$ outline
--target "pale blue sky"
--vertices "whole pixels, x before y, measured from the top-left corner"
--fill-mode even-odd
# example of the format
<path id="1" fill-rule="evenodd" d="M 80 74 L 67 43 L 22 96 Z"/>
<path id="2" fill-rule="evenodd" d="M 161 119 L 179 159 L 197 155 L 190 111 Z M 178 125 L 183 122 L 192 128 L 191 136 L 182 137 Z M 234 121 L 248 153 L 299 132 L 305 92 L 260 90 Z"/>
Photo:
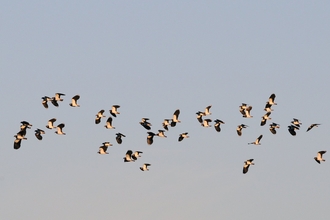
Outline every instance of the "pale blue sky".
<path id="1" fill-rule="evenodd" d="M 178 1 L 156 2 L 151 1 L 3 1 L 0 8 L 1 44 L 0 86 L 2 95 L 0 173 L 0 219 L 42 219 L 165 219 L 243 219 L 250 220 L 305 219 L 329 219 L 330 160 L 318 165 L 313 158 L 319 150 L 328 150 L 324 158 L 330 158 L 329 118 L 327 95 L 329 81 L 330 33 L 329 20 L 330 3 L 326 1 Z M 164 118 L 170 118 L 176 109 L 181 109 L 180 123 L 166 133 L 167 140 L 156 137 L 152 146 L 146 144 L 147 130 L 138 124 L 142 117 L 149 117 L 154 133 L 159 129 Z M 273 92 L 277 95 L 271 121 L 282 125 L 276 135 L 269 133 L 269 125 L 259 126 L 266 100 Z M 100 125 L 94 125 L 95 114 L 102 109 L 108 111 L 114 103 L 121 105 L 120 114 L 113 122 L 116 130 L 105 130 L 104 119 Z M 208 105 L 212 105 L 210 118 L 226 121 L 219 134 L 213 128 L 202 128 L 197 121 L 195 113 L 203 110 Z M 19 150 L 13 150 L 14 137 L 23 119 L 34 125 Z M 58 109 L 51 105 L 46 111 L 41 104 L 41 96 L 52 96 L 57 92 L 66 93 Z M 59 136 L 44 127 L 52 117 L 65 124 L 66 136 Z M 122 159 L 128 149 L 144 151 L 143 155 L 134 163 L 124 163 Z M 296 137 L 292 137 L 286 129 L 293 117 L 300 119 L 303 124 Z M 251 119 L 242 118 L 238 110 L 242 101 L 253 106 Z M 104 140 L 113 143 L 108 155 L 97 155 L 98 148 Z M 243 161 L 254 157 L 255 163 L 246 175 L 242 174 Z M 43 141 L 36 140 L 33 131 L 37 128 L 46 129 Z M 80 93 L 79 108 L 70 108 L 70 98 Z M 240 138 L 236 133 L 236 126 L 242 123 L 249 125 Z M 121 146 L 114 141 L 116 132 L 126 134 Z M 246 144 L 255 140 L 260 134 L 264 135 L 260 147 Z M 190 138 L 178 143 L 177 138 L 181 132 L 189 132 Z M 149 172 L 141 172 L 138 167 L 146 162 L 152 164 Z M 320 127 L 305 133 L 310 123 L 322 123 Z"/>

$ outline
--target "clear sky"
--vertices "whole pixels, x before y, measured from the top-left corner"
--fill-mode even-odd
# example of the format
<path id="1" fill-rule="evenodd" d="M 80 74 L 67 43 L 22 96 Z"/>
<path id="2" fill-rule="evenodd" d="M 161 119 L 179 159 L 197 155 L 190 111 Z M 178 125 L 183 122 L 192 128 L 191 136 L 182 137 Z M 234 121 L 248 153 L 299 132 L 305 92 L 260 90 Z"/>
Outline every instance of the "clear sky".
<path id="1" fill-rule="evenodd" d="M 330 79 L 329 69 L 330 45 L 330 1 L 105 1 L 14 1 L 2 1 L 0 12 L 0 45 L 1 136 L 0 171 L 0 218 L 13 220 L 60 219 L 179 219 L 244 219 L 248 220 L 265 219 L 329 219 L 330 173 L 330 160 L 319 165 L 313 159 L 319 150 L 328 150 L 323 159 L 330 158 L 329 115 L 328 91 Z M 175 109 L 181 109 L 180 122 L 166 133 L 167 138 L 155 137 L 152 146 L 146 144 L 147 131 L 139 123 L 142 117 L 150 118 L 153 133 L 158 131 L 164 118 L 171 118 Z M 196 111 L 203 111 L 207 105 L 212 105 L 210 118 L 223 120 L 222 130 L 219 134 L 213 127 L 203 128 L 196 119 Z M 109 117 L 109 110 L 114 103 L 120 105 L 120 115 L 112 121 L 116 129 L 104 129 L 105 119 L 98 125 L 94 124 L 95 114 L 103 108 Z M 14 137 L 23 119 L 33 124 L 19 150 L 13 150 Z M 272 120 L 262 127 L 260 123 L 264 106 L 271 93 L 276 93 L 276 105 L 271 115 Z M 41 103 L 42 96 L 54 96 L 55 92 L 66 93 L 58 108 L 51 105 L 46 110 Z M 48 119 L 57 118 L 56 124 L 65 123 L 65 136 L 60 136 L 45 128 Z M 293 117 L 300 119 L 303 125 L 294 138 L 286 129 Z M 127 150 L 143 151 L 142 157 L 133 163 L 124 163 L 123 158 Z M 251 112 L 253 118 L 243 118 L 238 110 L 242 102 L 254 106 Z M 109 155 L 97 155 L 98 147 L 107 140 L 114 145 L 108 149 Z M 255 163 L 244 176 L 242 171 L 244 161 L 253 158 Z M 282 125 L 276 135 L 271 134 L 268 128 L 271 121 Z M 35 128 L 45 129 L 46 134 L 41 142 L 34 137 Z M 78 93 L 80 108 L 69 107 L 70 99 Z M 236 126 L 242 123 L 249 125 L 240 138 L 236 133 Z M 116 144 L 115 135 L 118 131 L 126 135 L 121 145 Z M 144 163 L 151 163 L 150 171 L 144 173 L 138 168 Z M 182 132 L 189 132 L 190 137 L 179 143 L 177 139 Z M 260 134 L 264 134 L 260 146 L 250 145 Z M 321 123 L 319 127 L 306 132 L 307 127 L 313 123 Z"/>

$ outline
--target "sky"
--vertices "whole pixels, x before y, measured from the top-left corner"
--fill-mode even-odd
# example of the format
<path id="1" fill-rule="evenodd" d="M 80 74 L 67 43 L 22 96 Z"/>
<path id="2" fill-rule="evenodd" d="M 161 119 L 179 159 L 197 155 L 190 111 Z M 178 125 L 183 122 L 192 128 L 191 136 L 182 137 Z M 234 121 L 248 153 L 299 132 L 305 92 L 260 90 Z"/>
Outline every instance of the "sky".
<path id="1" fill-rule="evenodd" d="M 329 13 L 330 5 L 328 1 L 135 1 L 38 1 L 2 1 L 0 25 L 0 73 L 1 108 L 0 199 L 0 219 L 42 219 L 165 219 L 254 219 L 329 219 L 329 209 L 330 183 L 328 153 L 324 154 L 325 163 L 317 164 L 314 159 L 318 151 L 330 149 L 328 102 L 330 42 Z M 149 117 L 153 133 L 162 128 L 162 120 L 170 118 L 176 109 L 180 109 L 180 123 L 166 131 L 167 138 L 155 137 L 152 146 L 146 143 L 147 131 L 139 123 L 142 117 Z M 203 128 L 197 120 L 195 112 L 204 111 L 207 105 L 212 105 L 210 119 L 225 121 L 219 134 L 213 127 Z M 97 126 L 94 122 L 96 113 L 104 108 L 107 118 L 112 105 L 120 105 L 119 114 L 113 121 L 114 129 L 104 129 L 106 117 Z M 23 119 L 33 124 L 19 150 L 13 150 L 14 137 Z M 263 109 L 271 93 L 276 93 L 276 105 L 267 124 L 260 127 L 261 118 L 265 113 Z M 46 110 L 41 103 L 43 95 L 52 97 L 57 93 L 65 93 L 64 99 L 57 108 L 51 104 Z M 56 124 L 65 123 L 64 131 L 67 135 L 58 135 L 44 127 L 51 118 L 57 118 Z M 126 150 L 143 151 L 142 157 L 135 162 L 123 163 Z M 302 125 L 296 136 L 291 136 L 286 128 L 294 118 L 301 119 Z M 238 109 L 243 102 L 253 106 L 251 114 L 254 118 L 243 118 Z M 107 155 L 96 154 L 104 141 L 112 143 Z M 246 159 L 254 159 L 254 164 L 246 175 L 241 172 Z M 34 132 L 38 127 L 46 132 L 42 141 L 35 139 Z M 236 126 L 243 123 L 249 126 L 239 138 L 236 132 Z M 281 124 L 275 136 L 269 132 L 270 122 Z M 69 106 L 72 97 L 78 94 L 80 107 L 74 108 Z M 116 132 L 126 134 L 121 145 L 115 143 Z M 260 146 L 250 145 L 260 134 L 264 134 Z M 188 132 L 190 137 L 178 143 L 179 133 Z M 139 168 L 144 163 L 150 163 L 149 171 L 142 172 Z M 321 123 L 319 127 L 306 132 L 308 126 L 313 123 Z"/>

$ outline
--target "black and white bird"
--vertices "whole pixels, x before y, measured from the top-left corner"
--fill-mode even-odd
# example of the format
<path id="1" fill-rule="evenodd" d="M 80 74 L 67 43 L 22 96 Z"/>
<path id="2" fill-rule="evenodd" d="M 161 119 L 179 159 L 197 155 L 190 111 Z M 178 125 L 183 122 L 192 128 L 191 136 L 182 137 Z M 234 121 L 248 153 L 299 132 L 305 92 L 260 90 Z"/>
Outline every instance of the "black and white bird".
<path id="1" fill-rule="evenodd" d="M 186 133 L 181 133 L 179 136 L 178 141 L 180 142 L 185 138 L 189 138 L 188 133 L 189 132 L 184 132 Z"/>
<path id="2" fill-rule="evenodd" d="M 131 156 L 132 159 L 135 160 L 136 160 L 140 157 L 142 156 L 140 154 L 144 153 L 141 151 L 135 151 Z"/>
<path id="3" fill-rule="evenodd" d="M 80 97 L 80 95 L 76 95 L 72 97 L 71 102 L 69 105 L 72 107 L 80 107 L 80 106 L 77 102 Z"/>
<path id="4" fill-rule="evenodd" d="M 21 143 L 22 139 L 17 137 L 17 135 L 13 136 L 15 137 L 14 143 L 13 147 L 15 147 L 13 148 L 17 150 L 21 147 Z"/>
<path id="5" fill-rule="evenodd" d="M 140 123 L 145 129 L 150 130 L 152 125 L 150 125 L 152 124 L 148 122 L 149 118 L 142 118 Z"/>
<path id="6" fill-rule="evenodd" d="M 148 133 L 147 140 L 147 144 L 150 145 L 153 143 L 153 138 L 156 134 L 152 132 L 146 132 Z"/>
<path id="7" fill-rule="evenodd" d="M 272 112 L 273 110 L 271 107 L 273 106 L 268 102 L 267 102 L 264 109 L 266 112 Z"/>
<path id="8" fill-rule="evenodd" d="M 54 126 L 54 122 L 56 121 L 56 118 L 51 118 L 53 119 L 48 120 L 48 125 L 47 123 L 46 128 L 51 129 L 56 128 L 56 126 Z"/>
<path id="9" fill-rule="evenodd" d="M 118 144 L 121 144 L 122 142 L 122 137 L 126 137 L 124 134 L 120 133 L 116 133 L 116 140 Z"/>
<path id="10" fill-rule="evenodd" d="M 65 125 L 66 124 L 62 123 L 58 125 L 57 125 L 56 129 L 57 127 L 57 131 L 54 132 L 59 135 L 63 135 L 67 134 L 62 131 L 65 126 Z"/>
<path id="11" fill-rule="evenodd" d="M 277 103 L 275 103 L 275 99 L 276 95 L 275 94 L 271 94 L 269 98 L 268 103 L 271 105 L 277 105 Z"/>
<path id="12" fill-rule="evenodd" d="M 308 128 L 306 132 L 310 131 L 312 128 L 317 127 L 322 124 L 311 124 Z"/>
<path id="13" fill-rule="evenodd" d="M 51 101 L 54 106 L 58 107 L 59 106 L 58 101 L 63 101 L 63 98 L 62 100 L 61 96 L 65 96 L 65 94 L 61 93 L 55 93 L 55 95 L 56 96 L 52 97 Z"/>
<path id="14" fill-rule="evenodd" d="M 133 160 L 132 158 L 132 154 L 133 154 L 132 150 L 128 150 L 126 153 L 125 157 L 123 158 L 124 160 L 124 162 L 135 162 L 134 158 Z"/>
<path id="15" fill-rule="evenodd" d="M 245 118 L 252 118 L 253 116 L 251 114 L 252 106 L 248 106 L 245 110 L 245 115 L 242 116 Z"/>
<path id="16" fill-rule="evenodd" d="M 293 121 L 290 122 L 297 127 L 301 127 L 299 126 L 302 125 L 302 123 L 298 120 L 300 119 L 293 118 Z"/>
<path id="17" fill-rule="evenodd" d="M 43 139 L 42 134 L 45 134 L 44 130 L 42 130 L 38 128 L 38 129 L 35 130 L 35 135 L 38 140 L 42 140 Z"/>
<path id="18" fill-rule="evenodd" d="M 95 124 L 99 124 L 101 122 L 101 118 L 105 117 L 107 116 L 103 115 L 104 111 L 103 109 L 101 110 L 96 114 L 95 123 Z"/>
<path id="19" fill-rule="evenodd" d="M 119 114 L 121 113 L 116 110 L 121 107 L 118 105 L 113 105 L 111 109 L 112 110 L 109 110 L 111 115 L 114 117 L 116 117 L 117 114 Z"/>
<path id="20" fill-rule="evenodd" d="M 276 134 L 277 133 L 276 129 L 281 127 L 280 126 L 280 125 L 273 122 L 274 123 L 270 124 L 270 128 L 269 129 L 272 134 Z"/>
<path id="21" fill-rule="evenodd" d="M 162 124 L 163 128 L 167 131 L 168 131 L 168 127 L 170 124 L 170 119 L 164 119 L 164 120 Z"/>
<path id="22" fill-rule="evenodd" d="M 298 127 L 294 125 L 289 125 L 288 128 L 289 133 L 293 136 L 294 136 L 296 135 L 296 131 L 294 130 L 299 130 L 299 127 Z"/>
<path id="23" fill-rule="evenodd" d="M 99 151 L 96 153 L 101 154 L 109 154 L 107 151 L 108 147 L 113 145 L 109 142 L 104 142 L 102 143 L 103 145 L 99 147 Z"/>
<path id="24" fill-rule="evenodd" d="M 317 153 L 317 157 L 314 157 L 315 161 L 320 164 L 322 161 L 325 161 L 322 157 L 324 153 L 325 155 L 326 151 L 320 151 Z"/>
<path id="25" fill-rule="evenodd" d="M 28 123 L 30 122 L 24 121 L 19 122 L 21 123 L 23 127 L 26 127 L 30 129 L 32 126 L 32 124 Z M 22 127 L 21 126 L 21 128 L 22 128 Z"/>
<path id="26" fill-rule="evenodd" d="M 242 125 L 238 125 L 236 129 L 238 136 L 241 136 L 242 134 L 242 130 L 243 128 L 247 128 L 248 126 L 244 124 L 240 124 Z"/>
<path id="27" fill-rule="evenodd" d="M 152 165 L 147 163 L 146 164 L 145 162 L 141 168 L 140 166 L 140 170 L 145 171 L 149 171 L 148 167 Z"/>
<path id="28" fill-rule="evenodd" d="M 267 120 L 271 120 L 270 114 L 272 113 L 270 112 L 268 112 L 264 115 L 263 115 L 260 125 L 263 126 L 266 124 Z"/>
<path id="29" fill-rule="evenodd" d="M 26 132 L 25 134 L 24 130 L 22 130 L 18 132 L 14 137 L 17 139 L 23 140 L 27 140 L 26 136 L 25 138 Z"/>
<path id="30" fill-rule="evenodd" d="M 158 130 L 158 134 L 157 132 L 156 136 L 161 137 L 167 138 L 167 136 L 165 134 L 165 130 Z"/>
<path id="31" fill-rule="evenodd" d="M 107 129 L 115 129 L 115 128 L 112 124 L 112 120 L 113 120 L 111 116 L 109 116 L 106 122 L 106 125 L 104 127 Z"/>
<path id="32" fill-rule="evenodd" d="M 226 124 L 221 120 L 217 119 L 213 121 L 215 122 L 214 126 L 215 130 L 218 132 L 222 131 L 221 130 L 220 125 L 222 124 Z"/>
<path id="33" fill-rule="evenodd" d="M 44 108 L 48 109 L 48 102 L 52 100 L 53 99 L 47 96 L 43 96 L 45 97 L 42 97 L 42 104 L 44 107 Z"/>
<path id="34" fill-rule="evenodd" d="M 204 117 L 205 116 L 213 114 L 210 112 L 210 107 L 211 109 L 212 105 L 210 105 L 206 107 L 203 113 Z"/>
<path id="35" fill-rule="evenodd" d="M 239 106 L 239 110 L 243 117 L 247 116 L 246 115 L 245 111 L 248 106 L 246 103 L 242 103 L 242 104 L 243 105 Z"/>
<path id="36" fill-rule="evenodd" d="M 246 174 L 247 173 L 250 166 L 250 165 L 254 165 L 253 160 L 255 159 L 248 159 L 250 160 L 246 160 L 244 163 L 243 170 L 243 174 Z"/>
<path id="37" fill-rule="evenodd" d="M 181 121 L 177 118 L 179 118 L 180 110 L 178 109 L 174 112 L 171 123 L 171 127 L 175 127 L 176 125 L 176 123 L 180 123 Z"/>
<path id="38" fill-rule="evenodd" d="M 201 125 L 201 126 L 206 127 L 210 127 L 212 126 L 208 123 L 211 123 L 213 121 L 210 119 L 204 119 L 202 124 Z"/>
<path id="39" fill-rule="evenodd" d="M 248 144 L 261 145 L 260 140 L 262 139 L 263 135 L 260 135 L 256 140 L 256 141 L 248 143 Z"/>
<path id="40" fill-rule="evenodd" d="M 199 111 L 195 114 L 197 114 L 197 119 L 199 123 L 203 123 L 203 118 L 202 118 L 204 115 L 204 113 L 200 111 Z"/>

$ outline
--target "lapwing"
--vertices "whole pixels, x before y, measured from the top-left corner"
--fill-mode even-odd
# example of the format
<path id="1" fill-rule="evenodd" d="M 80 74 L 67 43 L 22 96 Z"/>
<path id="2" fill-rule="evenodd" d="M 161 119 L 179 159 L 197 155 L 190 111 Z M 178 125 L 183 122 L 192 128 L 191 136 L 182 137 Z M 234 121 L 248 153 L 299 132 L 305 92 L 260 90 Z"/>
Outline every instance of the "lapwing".
<path id="1" fill-rule="evenodd" d="M 42 97 L 42 104 L 44 107 L 44 108 L 48 109 L 48 102 L 52 100 L 53 99 L 47 96 L 43 96 L 45 97 Z"/>
<path id="2" fill-rule="evenodd" d="M 57 125 L 56 129 L 57 127 L 57 131 L 54 132 L 59 135 L 63 135 L 67 134 L 62 131 L 62 129 L 66 126 L 64 125 L 66 124 L 62 123 L 58 125 Z"/>
<path id="3" fill-rule="evenodd" d="M 311 124 L 308 128 L 306 132 L 310 131 L 312 128 L 317 127 L 321 124 Z"/>
<path id="4" fill-rule="evenodd" d="M 221 130 L 220 125 L 222 124 L 226 124 L 221 120 L 217 119 L 213 121 L 215 122 L 214 126 L 215 130 L 218 132 L 222 131 Z"/>
<path id="5" fill-rule="evenodd" d="M 77 102 L 80 97 L 80 95 L 76 95 L 72 97 L 71 102 L 69 105 L 72 107 L 80 107 L 80 106 Z"/>
<path id="6" fill-rule="evenodd" d="M 14 136 L 15 138 L 13 147 L 15 147 L 13 148 L 17 150 L 18 149 L 21 147 L 21 143 L 22 139 L 18 138 L 17 137 L 16 135 Z"/>
<path id="7" fill-rule="evenodd" d="M 167 138 L 167 136 L 165 134 L 165 130 L 158 130 L 158 134 L 157 132 L 156 136 L 161 137 Z"/>
<path id="8" fill-rule="evenodd" d="M 101 154 L 109 154 L 107 151 L 108 147 L 113 145 L 109 142 L 104 142 L 102 143 L 103 145 L 99 147 L 99 151 L 96 153 Z"/>
<path id="9" fill-rule="evenodd" d="M 276 134 L 277 133 L 276 129 L 281 127 L 280 126 L 280 125 L 275 123 L 271 123 L 273 124 L 270 124 L 270 128 L 269 129 L 272 134 Z"/>
<path id="10" fill-rule="evenodd" d="M 210 119 L 204 119 L 202 124 L 201 125 L 201 126 L 206 127 L 210 127 L 212 126 L 208 123 L 211 123 L 213 121 Z"/>
<path id="11" fill-rule="evenodd" d="M 126 153 L 125 157 L 123 158 L 124 160 L 124 162 L 135 162 L 132 158 L 132 154 L 133 154 L 132 150 L 128 150 Z"/>
<path id="12" fill-rule="evenodd" d="M 275 103 L 275 99 L 276 95 L 275 94 L 271 94 L 269 98 L 268 103 L 271 105 L 277 105 L 277 103 Z"/>
<path id="13" fill-rule="evenodd" d="M 272 107 L 272 106 L 268 101 L 265 106 L 264 111 L 268 112 L 272 112 L 274 110 L 270 108 Z"/>
<path id="14" fill-rule="evenodd" d="M 260 125 L 263 126 L 266 124 L 267 120 L 271 120 L 271 118 L 269 117 L 271 113 L 272 112 L 267 112 L 262 118 Z"/>
<path id="15" fill-rule="evenodd" d="M 109 116 L 106 122 L 106 125 L 104 127 L 107 129 L 115 129 L 115 128 L 112 124 L 112 120 L 113 120 L 111 116 Z"/>
<path id="16" fill-rule="evenodd" d="M 52 97 L 51 101 L 54 106 L 58 107 L 59 106 L 58 101 L 63 101 L 63 98 L 62 100 L 61 96 L 65 96 L 65 94 L 61 93 L 55 93 L 55 95 L 56 96 Z"/>
<path id="17" fill-rule="evenodd" d="M 260 135 L 256 140 L 256 141 L 248 143 L 248 144 L 261 145 L 260 142 L 261 138 L 262 140 L 263 135 Z"/>
<path id="18" fill-rule="evenodd" d="M 42 134 L 45 134 L 44 130 L 42 130 L 38 128 L 38 129 L 35 130 L 35 135 L 38 140 L 42 140 L 43 139 Z"/>
<path id="19" fill-rule="evenodd" d="M 294 125 L 290 125 L 289 127 L 288 125 L 288 130 L 291 135 L 294 136 L 296 135 L 296 131 L 294 130 L 299 130 L 299 127 L 298 127 Z"/>
<path id="20" fill-rule="evenodd" d="M 153 138 L 156 134 L 152 132 L 146 132 L 148 133 L 147 140 L 148 145 L 151 145 L 153 142 Z"/>
<path id="21" fill-rule="evenodd" d="M 149 171 L 148 166 L 152 166 L 150 165 L 152 164 L 144 163 L 142 167 L 140 167 L 140 170 L 145 171 Z"/>
<path id="22" fill-rule="evenodd" d="M 302 123 L 298 120 L 300 119 L 293 118 L 293 121 L 290 122 L 297 127 L 301 127 L 299 126 L 302 125 Z"/>
<path id="23" fill-rule="evenodd" d="M 245 110 L 245 115 L 242 116 L 245 118 L 252 118 L 253 116 L 251 114 L 252 106 L 248 106 Z"/>
<path id="24" fill-rule="evenodd" d="M 131 156 L 132 159 L 135 160 L 136 160 L 140 157 L 142 156 L 140 154 L 144 153 L 141 151 L 135 151 Z"/>
<path id="25" fill-rule="evenodd" d="M 118 144 L 121 144 L 122 142 L 122 137 L 126 137 L 124 134 L 120 133 L 116 133 L 116 140 Z"/>
<path id="26" fill-rule="evenodd" d="M 204 112 L 199 111 L 195 114 L 197 114 L 197 118 L 198 122 L 202 124 L 203 122 L 203 118 L 202 118 L 204 114 L 202 113 Z"/>
<path id="27" fill-rule="evenodd" d="M 176 125 L 176 123 L 180 123 L 181 122 L 178 118 L 180 113 L 180 111 L 178 108 L 174 113 L 172 118 L 171 127 L 175 127 Z"/>
<path id="28" fill-rule="evenodd" d="M 204 117 L 205 116 L 213 114 L 210 112 L 210 107 L 211 109 L 212 105 L 210 105 L 206 107 L 204 112 L 203 113 Z"/>
<path id="29" fill-rule="evenodd" d="M 114 117 L 116 117 L 117 114 L 119 114 L 121 113 L 116 110 L 121 107 L 118 105 L 113 105 L 111 109 L 112 110 L 109 110 L 111 115 Z"/>
<path id="30" fill-rule="evenodd" d="M 239 110 L 243 117 L 247 116 L 246 115 L 245 111 L 248 106 L 246 103 L 242 103 L 242 104 L 243 105 L 239 106 Z"/>
<path id="31" fill-rule="evenodd" d="M 48 120 L 48 125 L 47 123 L 46 128 L 51 129 L 56 128 L 56 126 L 54 126 L 54 122 L 56 121 L 56 118 L 51 118 L 53 119 Z"/>
<path id="32" fill-rule="evenodd" d="M 243 128 L 247 128 L 248 126 L 244 124 L 240 124 L 242 125 L 238 125 L 236 129 L 238 136 L 241 136 L 242 134 L 242 130 Z"/>
<path id="33" fill-rule="evenodd" d="M 248 159 L 250 160 L 246 160 L 244 163 L 243 170 L 243 174 L 246 174 L 247 173 L 250 166 L 250 165 L 254 165 L 253 160 L 255 159 Z"/>
<path id="34" fill-rule="evenodd" d="M 140 123 L 145 129 L 150 130 L 152 125 L 150 125 L 152 124 L 148 122 L 149 118 L 142 118 Z"/>
<path id="35" fill-rule="evenodd" d="M 101 122 L 101 118 L 105 117 L 107 116 L 103 115 L 104 111 L 103 109 L 99 111 L 96 116 L 95 123 L 95 124 L 99 124 Z"/>
<path id="36" fill-rule="evenodd" d="M 189 138 L 188 133 L 189 132 L 184 132 L 186 133 L 181 133 L 179 136 L 178 141 L 180 142 L 185 138 Z"/>
<path id="37" fill-rule="evenodd" d="M 168 131 L 168 127 L 170 124 L 170 119 L 164 119 L 164 120 L 162 124 L 163 128 L 167 131 Z"/>
<path id="38" fill-rule="evenodd" d="M 320 164 L 322 161 L 325 161 L 322 157 L 324 153 L 325 155 L 326 151 L 320 151 L 317 153 L 317 157 L 314 157 L 315 161 Z"/>

